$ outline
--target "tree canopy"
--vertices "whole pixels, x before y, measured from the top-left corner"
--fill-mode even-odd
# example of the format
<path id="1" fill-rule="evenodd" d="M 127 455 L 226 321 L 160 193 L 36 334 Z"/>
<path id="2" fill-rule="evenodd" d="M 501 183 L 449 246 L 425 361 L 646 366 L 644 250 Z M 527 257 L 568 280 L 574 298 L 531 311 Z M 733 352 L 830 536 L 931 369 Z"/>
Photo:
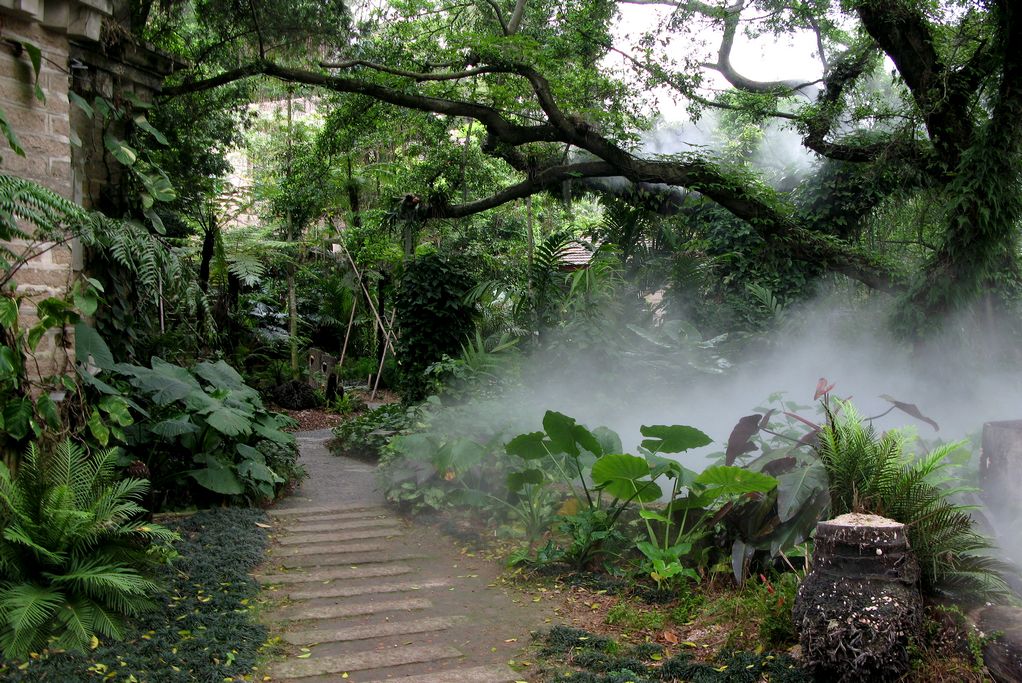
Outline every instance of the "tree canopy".
<path id="1" fill-rule="evenodd" d="M 151 31 L 187 19 L 188 31 L 175 31 L 168 42 L 194 61 L 163 92 L 171 100 L 265 77 L 333 96 L 337 114 L 356 130 L 377 106 L 419 113 L 419 122 L 446 120 L 445 130 L 470 121 L 484 131 L 479 150 L 499 163 L 504 181 L 483 195 L 425 177 L 407 191 L 423 199 L 414 209 L 422 219 L 453 219 L 472 215 L 542 192 L 563 192 L 564 185 L 595 178 L 624 177 L 636 192 L 663 183 L 709 199 L 753 229 L 769 250 L 903 297 L 901 324 L 915 331 L 985 294 L 1012 296 L 1018 288 L 1017 243 L 1022 114 L 1022 9 L 1007 0 L 937 2 L 920 0 L 673 2 L 669 0 L 576 1 L 408 0 L 381 5 L 331 6 L 322 14 L 295 0 L 252 0 L 248 3 L 214 1 L 158 8 L 147 19 Z M 888 179 L 869 187 L 877 203 L 896 193 L 914 193 L 939 204 L 939 229 L 920 268 L 911 268 L 874 251 L 815 210 L 833 204 L 827 194 L 841 184 L 824 185 L 815 204 L 800 203 L 770 187 L 754 172 L 709 150 L 655 155 L 644 150 L 639 137 L 656 122 L 645 97 L 654 88 L 668 89 L 697 117 L 713 110 L 759 122 L 775 121 L 798 132 L 803 145 L 826 163 L 844 164 L 846 176 Z M 743 75 L 731 57 L 738 35 L 778 41 L 799 33 L 813 35 L 822 77 L 810 83 L 794 78 L 759 81 Z M 629 43 L 614 28 L 632 4 L 664 7 L 661 24 Z M 218 58 L 229 41 L 236 48 L 231 59 Z M 712 35 L 716 44 L 700 50 L 700 42 Z"/>

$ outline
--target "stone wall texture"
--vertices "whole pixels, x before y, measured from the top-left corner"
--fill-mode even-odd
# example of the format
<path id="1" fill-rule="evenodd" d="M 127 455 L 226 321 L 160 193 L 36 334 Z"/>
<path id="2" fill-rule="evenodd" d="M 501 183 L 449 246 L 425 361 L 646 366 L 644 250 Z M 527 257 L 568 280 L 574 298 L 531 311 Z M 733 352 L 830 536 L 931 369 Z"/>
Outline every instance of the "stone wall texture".
<path id="1" fill-rule="evenodd" d="M 33 180 L 70 200 L 78 198 L 72 169 L 68 91 L 69 87 L 69 47 L 66 33 L 43 26 L 34 15 L 2 8 L 0 15 L 0 105 L 25 152 L 24 158 L 17 155 L 2 142 L 0 172 Z M 17 253 L 39 253 L 18 270 L 14 278 L 19 293 L 25 297 L 20 324 L 25 328 L 36 322 L 34 303 L 51 296 L 62 296 L 70 286 L 75 275 L 71 246 L 17 241 L 9 246 Z M 40 343 L 29 371 L 42 376 L 64 372 L 70 361 L 70 341 L 51 333 Z M 39 47 L 43 56 L 39 81 L 46 100 L 40 101 L 34 94 L 35 77 L 28 54 L 10 41 L 26 42 Z"/>

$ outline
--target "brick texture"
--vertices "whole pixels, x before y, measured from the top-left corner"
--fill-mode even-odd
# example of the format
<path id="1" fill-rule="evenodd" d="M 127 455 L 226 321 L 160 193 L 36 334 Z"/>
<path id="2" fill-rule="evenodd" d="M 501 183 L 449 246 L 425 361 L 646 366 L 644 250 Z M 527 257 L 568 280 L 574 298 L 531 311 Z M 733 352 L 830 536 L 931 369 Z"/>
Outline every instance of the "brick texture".
<path id="1" fill-rule="evenodd" d="M 33 44 L 42 49 L 43 57 L 39 83 L 45 95 L 44 102 L 37 99 L 34 92 L 35 79 L 30 60 L 26 53 L 19 54 L 6 44 L 0 45 L 0 106 L 25 152 L 25 157 L 17 156 L 4 141 L 0 143 L 0 173 L 14 175 L 35 181 L 69 199 L 76 199 L 75 184 L 71 163 L 68 57 L 68 41 L 65 35 L 45 29 L 33 21 L 4 14 L 0 16 L 0 37 Z M 24 328 L 37 323 L 34 303 L 51 296 L 64 296 L 74 276 L 70 251 L 66 246 L 59 246 L 29 261 L 18 270 L 14 277 L 19 294 L 25 297 L 20 324 Z M 52 331 L 41 340 L 34 357 L 29 359 L 30 374 L 43 377 L 68 371 L 71 361 L 73 344 L 56 331 Z M 11 244 L 15 252 L 22 252 L 25 244 Z"/>

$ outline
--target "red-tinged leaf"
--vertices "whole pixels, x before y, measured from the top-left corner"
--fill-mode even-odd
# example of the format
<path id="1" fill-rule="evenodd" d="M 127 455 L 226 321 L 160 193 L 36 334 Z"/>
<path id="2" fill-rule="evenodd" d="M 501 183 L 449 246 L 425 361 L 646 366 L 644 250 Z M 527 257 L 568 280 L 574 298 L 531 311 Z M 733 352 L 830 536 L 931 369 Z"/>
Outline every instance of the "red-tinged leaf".
<path id="1" fill-rule="evenodd" d="M 767 427 L 771 418 L 776 411 L 776 409 L 770 409 L 765 413 L 760 421 L 759 426 L 760 429 L 763 429 Z"/>
<path id="2" fill-rule="evenodd" d="M 785 411 L 784 413 L 785 415 L 801 422 L 805 424 L 818 432 L 820 430 L 820 426 L 807 419 L 800 416 L 796 414 L 791 412 Z"/>
<path id="3" fill-rule="evenodd" d="M 879 397 L 893 404 L 894 407 L 917 419 L 926 423 L 933 427 L 935 431 L 939 431 L 939 424 L 932 419 L 922 414 L 920 410 L 916 405 L 899 401 L 886 394 Z"/>
<path id="4" fill-rule="evenodd" d="M 818 381 L 814 396 L 814 401 L 827 394 L 835 387 L 835 383 L 830 383 L 828 386 L 828 380 L 822 376 Z"/>
<path id="5" fill-rule="evenodd" d="M 737 457 L 757 449 L 756 445 L 751 442 L 751 438 L 757 434 L 760 428 L 762 415 L 754 414 L 742 417 L 732 430 L 728 440 L 725 457 L 725 464 L 729 466 L 733 465 Z"/>
<path id="6" fill-rule="evenodd" d="M 762 467 L 761 471 L 772 476 L 776 476 L 791 470 L 797 463 L 797 459 L 792 456 L 788 456 L 771 461 Z"/>

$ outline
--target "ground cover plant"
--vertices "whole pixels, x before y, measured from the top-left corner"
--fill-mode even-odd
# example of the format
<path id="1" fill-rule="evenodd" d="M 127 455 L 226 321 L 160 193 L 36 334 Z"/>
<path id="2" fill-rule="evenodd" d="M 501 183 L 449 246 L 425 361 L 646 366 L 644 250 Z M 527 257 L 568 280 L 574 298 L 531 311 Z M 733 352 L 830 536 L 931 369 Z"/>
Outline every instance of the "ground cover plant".
<path id="1" fill-rule="evenodd" d="M 220 683 L 229 678 L 240 681 L 250 674 L 267 639 L 266 629 L 256 621 L 254 610 L 259 587 L 248 573 L 262 561 L 267 539 L 265 531 L 256 525 L 266 517 L 260 510 L 220 507 L 165 521 L 167 528 L 181 536 L 175 546 L 179 557 L 160 571 L 157 579 L 165 586 L 165 592 L 150 596 L 158 607 L 125 626 L 123 640 L 115 642 L 103 636 L 89 644 L 84 654 L 58 652 L 53 646 L 48 650 L 36 650 L 37 656 L 0 662 L 0 675 L 8 682 L 126 681 L 167 681 L 171 683 Z"/>

